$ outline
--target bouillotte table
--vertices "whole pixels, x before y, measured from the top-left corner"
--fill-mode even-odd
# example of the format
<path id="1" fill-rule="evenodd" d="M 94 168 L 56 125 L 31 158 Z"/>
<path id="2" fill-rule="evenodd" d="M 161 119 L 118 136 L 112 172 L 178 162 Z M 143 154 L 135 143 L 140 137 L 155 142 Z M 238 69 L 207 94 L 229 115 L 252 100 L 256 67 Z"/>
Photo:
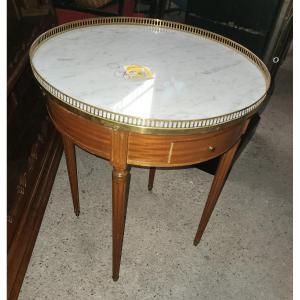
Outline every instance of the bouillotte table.
<path id="1" fill-rule="evenodd" d="M 224 184 L 241 137 L 245 131 L 252 115 L 259 109 L 265 98 L 270 82 L 269 72 L 260 59 L 246 48 L 224 37 L 202 29 L 167 21 L 142 18 L 114 17 L 113 18 L 95 18 L 72 22 L 54 28 L 46 32 L 36 39 L 31 48 L 30 56 L 33 73 L 47 98 L 48 111 L 53 122 L 62 136 L 67 164 L 75 214 L 79 215 L 79 199 L 75 153 L 74 148 L 75 144 L 91 153 L 109 160 L 112 166 L 112 225 L 113 259 L 112 276 L 114 280 L 118 280 L 125 223 L 126 206 L 129 178 L 129 165 L 150 167 L 150 181 L 153 181 L 155 167 L 171 167 L 192 165 L 220 156 L 219 164 L 208 197 L 193 244 L 198 245 Z"/>

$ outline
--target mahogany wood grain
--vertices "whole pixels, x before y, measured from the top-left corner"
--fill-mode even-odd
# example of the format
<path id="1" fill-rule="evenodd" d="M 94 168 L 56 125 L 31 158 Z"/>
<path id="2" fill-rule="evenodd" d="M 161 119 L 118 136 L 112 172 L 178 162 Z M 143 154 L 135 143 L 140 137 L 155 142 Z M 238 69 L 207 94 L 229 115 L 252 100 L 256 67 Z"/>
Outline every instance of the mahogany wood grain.
<path id="1" fill-rule="evenodd" d="M 218 166 L 217 171 L 214 177 L 212 185 L 204 208 L 198 228 L 194 241 L 194 246 L 198 245 L 212 213 L 226 180 L 227 175 L 230 169 L 232 162 L 240 141 L 238 141 L 235 145 L 221 156 Z"/>
<path id="2" fill-rule="evenodd" d="M 66 161 L 70 184 L 73 203 L 74 211 L 77 217 L 78 215 L 79 217 L 80 211 L 79 197 L 78 184 L 77 169 L 75 151 L 75 146 L 71 140 L 66 136 L 62 135 L 63 142 Z"/>
<path id="3" fill-rule="evenodd" d="M 102 157 L 110 160 L 111 150 L 111 139 L 112 129 L 101 125 L 91 121 L 71 112 L 59 105 L 55 102 L 50 100 L 48 103 L 48 110 L 51 118 L 55 126 L 59 131 L 72 140 L 79 146 L 84 149 L 91 153 Z"/>
<path id="4" fill-rule="evenodd" d="M 222 154 L 235 144 L 241 135 L 243 123 L 239 123 L 217 132 L 209 133 L 202 133 L 187 135 L 149 135 L 134 133 L 130 133 L 128 144 L 128 163 L 134 165 L 160 167 L 181 166 L 190 165 L 209 160 Z"/>
<path id="5" fill-rule="evenodd" d="M 129 172 L 127 165 L 127 154 L 128 136 L 128 132 L 114 130 L 112 140 L 112 156 L 111 163 L 113 167 L 112 176 L 112 220 L 113 242 L 113 256 L 112 277 L 114 281 L 118 281 L 120 267 L 123 239 L 124 234 L 126 213 L 127 203 L 127 197 L 126 193 L 128 192 Z"/>

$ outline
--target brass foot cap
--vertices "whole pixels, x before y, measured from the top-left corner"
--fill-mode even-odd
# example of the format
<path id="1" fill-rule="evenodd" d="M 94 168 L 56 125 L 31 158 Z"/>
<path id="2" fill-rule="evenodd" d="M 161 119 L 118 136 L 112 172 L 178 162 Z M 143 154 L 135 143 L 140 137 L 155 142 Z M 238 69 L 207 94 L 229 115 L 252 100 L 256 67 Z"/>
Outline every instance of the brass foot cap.
<path id="1" fill-rule="evenodd" d="M 199 241 L 195 240 L 193 242 L 194 247 L 195 245 L 196 247 L 199 243 Z"/>

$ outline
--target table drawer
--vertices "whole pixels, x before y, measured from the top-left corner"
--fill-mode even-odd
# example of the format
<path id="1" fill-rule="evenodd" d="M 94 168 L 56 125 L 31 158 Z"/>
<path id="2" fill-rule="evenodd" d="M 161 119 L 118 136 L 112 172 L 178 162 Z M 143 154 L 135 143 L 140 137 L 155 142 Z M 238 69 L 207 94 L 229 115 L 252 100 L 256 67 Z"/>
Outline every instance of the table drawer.
<path id="1" fill-rule="evenodd" d="M 233 146 L 239 139 L 242 134 L 244 126 L 244 122 L 237 124 L 217 132 L 211 133 L 204 133 L 186 136 L 180 135 L 166 136 L 144 135 L 132 133 L 130 134 L 128 144 L 128 163 L 133 165 L 156 166 L 179 166 L 195 164 L 204 161 L 211 159 L 220 155 Z"/>
<path id="2" fill-rule="evenodd" d="M 171 143 L 169 158 L 168 163 L 173 164 L 190 164 L 197 163 L 211 159 L 220 155 L 230 148 L 236 143 L 240 136 L 240 131 L 237 127 L 237 129 L 233 131 L 229 131 L 207 138 L 201 138 L 192 140 L 182 141 L 176 141 Z"/>

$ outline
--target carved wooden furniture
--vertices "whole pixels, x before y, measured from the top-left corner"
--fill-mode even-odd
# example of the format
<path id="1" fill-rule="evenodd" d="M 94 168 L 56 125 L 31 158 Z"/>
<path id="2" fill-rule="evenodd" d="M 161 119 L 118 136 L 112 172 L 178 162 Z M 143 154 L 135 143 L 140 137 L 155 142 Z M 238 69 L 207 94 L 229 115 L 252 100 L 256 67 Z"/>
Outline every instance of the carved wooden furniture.
<path id="1" fill-rule="evenodd" d="M 151 19 L 117 17 L 115 18 L 98 18 L 68 23 L 48 31 L 35 40 L 30 53 L 33 72 L 47 97 L 49 114 L 56 128 L 62 134 L 75 214 L 79 216 L 80 210 L 75 155 L 74 148 L 75 144 L 89 152 L 109 160 L 112 166 L 113 272 L 113 279 L 117 280 L 119 276 L 122 246 L 124 232 L 129 174 L 129 165 L 150 167 L 149 182 L 148 189 L 152 189 L 155 167 L 169 167 L 193 165 L 221 156 L 208 198 L 194 240 L 196 246 L 199 242 L 224 184 L 236 150 L 252 116 L 262 105 L 270 83 L 270 76 L 264 64 L 250 51 L 238 44 L 219 35 L 194 27 L 171 22 Z"/>
<path id="2" fill-rule="evenodd" d="M 10 1 L 8 1 L 8 44 L 7 59 L 8 63 L 7 76 L 7 297 L 12 300 L 17 299 L 36 239 L 51 190 L 63 149 L 60 136 L 52 124 L 47 114 L 46 104 L 31 71 L 28 54 L 30 46 L 36 37 L 46 30 L 54 26 L 54 18 L 50 15 L 41 17 L 21 18 L 15 14 Z"/>

